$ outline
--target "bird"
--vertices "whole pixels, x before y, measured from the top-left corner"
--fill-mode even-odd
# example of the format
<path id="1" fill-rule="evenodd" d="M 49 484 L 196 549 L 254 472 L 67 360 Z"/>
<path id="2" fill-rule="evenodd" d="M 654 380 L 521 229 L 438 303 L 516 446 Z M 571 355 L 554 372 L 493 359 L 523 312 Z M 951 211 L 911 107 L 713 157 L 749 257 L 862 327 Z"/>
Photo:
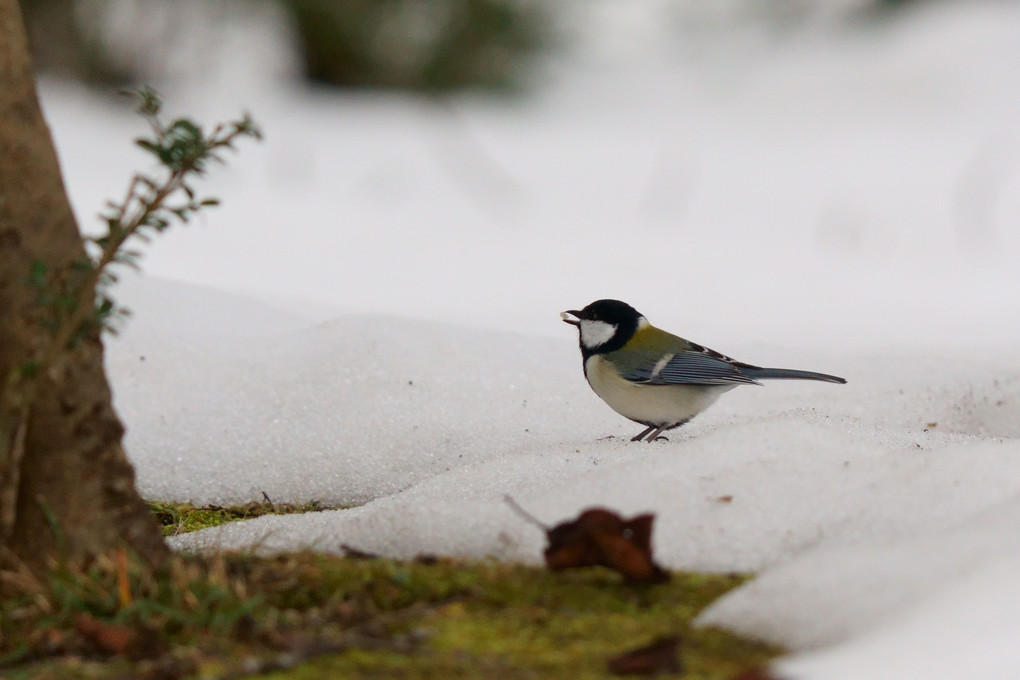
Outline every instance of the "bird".
<path id="1" fill-rule="evenodd" d="M 630 440 L 650 442 L 660 438 L 663 432 L 680 427 L 714 403 L 722 394 L 739 385 L 760 385 L 760 379 L 799 379 L 845 384 L 847 380 L 837 376 L 808 371 L 762 367 L 740 362 L 718 352 L 655 327 L 631 305 L 616 299 L 600 299 L 581 309 L 561 312 L 562 321 L 577 327 L 585 377 L 593 391 L 618 414 L 647 427 Z"/>

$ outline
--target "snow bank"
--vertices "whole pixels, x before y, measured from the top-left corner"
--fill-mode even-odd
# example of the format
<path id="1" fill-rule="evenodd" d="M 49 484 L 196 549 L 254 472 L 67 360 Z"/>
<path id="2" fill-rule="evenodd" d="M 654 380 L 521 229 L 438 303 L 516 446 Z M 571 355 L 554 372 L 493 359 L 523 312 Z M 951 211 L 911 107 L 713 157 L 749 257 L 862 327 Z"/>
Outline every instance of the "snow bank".
<path id="1" fill-rule="evenodd" d="M 137 307 L 136 319 L 107 352 L 118 407 L 129 424 L 127 443 L 145 496 L 202 503 L 238 503 L 261 498 L 357 506 L 299 516 L 266 517 L 174 538 L 178 548 L 290 550 L 306 547 L 339 552 L 343 544 L 394 557 L 445 554 L 539 563 L 544 538 L 503 504 L 505 493 L 551 524 L 596 504 L 628 513 L 656 512 L 654 543 L 658 560 L 673 569 L 761 571 L 759 578 L 720 599 L 700 620 L 811 653 L 784 660 L 778 667 L 792 677 L 853 677 L 863 658 L 875 677 L 906 677 L 922 666 L 973 667 L 974 639 L 929 649 L 940 637 L 957 638 L 960 619 L 973 620 L 976 632 L 1008 624 L 1004 597 L 1014 597 L 1008 568 L 1020 559 L 1020 444 L 1014 412 L 1020 397 L 1020 370 L 998 367 L 1017 353 L 989 352 L 954 361 L 940 355 L 808 355 L 749 347 L 725 348 L 740 357 L 771 364 L 824 369 L 847 375 L 851 384 L 780 383 L 741 388 L 664 442 L 635 444 L 626 440 L 637 428 L 600 403 L 583 382 L 573 329 L 548 316 L 563 337 L 555 340 L 384 317 L 350 316 L 319 324 L 244 298 L 165 282 L 128 279 L 125 292 Z M 1013 654 L 1004 633 L 980 641 L 990 669 L 1008 663 L 994 654 Z"/>

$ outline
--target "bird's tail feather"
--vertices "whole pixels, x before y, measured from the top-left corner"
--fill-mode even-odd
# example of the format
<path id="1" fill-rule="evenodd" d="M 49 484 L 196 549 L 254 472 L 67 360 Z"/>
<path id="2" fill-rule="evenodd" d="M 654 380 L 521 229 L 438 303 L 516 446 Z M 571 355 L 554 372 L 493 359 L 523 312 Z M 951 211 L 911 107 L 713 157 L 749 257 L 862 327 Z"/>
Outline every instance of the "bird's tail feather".
<path id="1" fill-rule="evenodd" d="M 741 367 L 741 373 L 753 379 L 793 379 L 812 380 L 843 384 L 847 382 L 844 378 L 831 375 L 808 371 L 774 368 L 752 367 Z"/>

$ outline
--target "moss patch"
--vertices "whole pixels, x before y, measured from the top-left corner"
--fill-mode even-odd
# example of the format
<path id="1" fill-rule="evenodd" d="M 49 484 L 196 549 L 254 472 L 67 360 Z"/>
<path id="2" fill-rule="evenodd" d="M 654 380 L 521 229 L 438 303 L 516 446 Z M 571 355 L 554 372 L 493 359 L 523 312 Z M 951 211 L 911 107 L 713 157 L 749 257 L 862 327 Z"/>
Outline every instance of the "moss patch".
<path id="1" fill-rule="evenodd" d="M 718 630 L 691 627 L 691 618 L 707 604 L 745 579 L 739 576 L 674 573 L 669 583 L 652 586 L 626 585 L 617 574 L 598 568 L 553 574 L 541 568 L 482 561 L 431 560 L 427 563 L 352 559 L 307 552 L 266 558 L 239 555 L 208 557 L 180 555 L 156 573 L 122 557 L 98 561 L 85 572 L 55 574 L 43 591 L 5 600 L 0 606 L 0 676 L 8 678 L 218 678 L 265 674 L 278 680 L 331 677 L 400 678 L 606 678 L 608 659 L 667 634 L 681 636 L 680 656 L 688 678 L 727 679 L 769 660 L 777 651 Z"/>
<path id="2" fill-rule="evenodd" d="M 299 505 L 284 503 L 260 502 L 252 502 L 246 505 L 222 507 L 213 505 L 201 507 L 181 503 L 155 501 L 149 503 L 150 508 L 161 524 L 164 536 L 171 536 L 220 525 L 233 521 L 249 519 L 268 514 L 291 514 L 317 511 L 330 509 L 316 501 Z"/>
<path id="3" fill-rule="evenodd" d="M 777 651 L 716 629 L 693 628 L 689 622 L 707 604 L 746 579 L 739 576 L 675 573 L 668 584 L 643 587 L 628 586 L 616 575 L 603 568 L 556 574 L 543 569 L 492 563 L 441 562 L 433 565 L 401 564 L 389 562 L 366 564 L 364 575 L 377 582 L 377 595 L 392 603 L 404 597 L 440 603 L 400 628 L 424 639 L 414 654 L 360 650 L 314 660 L 300 670 L 268 676 L 278 679 L 327 677 L 432 678 L 607 678 L 607 659 L 666 635 L 677 634 L 682 638 L 681 657 L 688 678 L 730 678 L 768 661 Z"/>

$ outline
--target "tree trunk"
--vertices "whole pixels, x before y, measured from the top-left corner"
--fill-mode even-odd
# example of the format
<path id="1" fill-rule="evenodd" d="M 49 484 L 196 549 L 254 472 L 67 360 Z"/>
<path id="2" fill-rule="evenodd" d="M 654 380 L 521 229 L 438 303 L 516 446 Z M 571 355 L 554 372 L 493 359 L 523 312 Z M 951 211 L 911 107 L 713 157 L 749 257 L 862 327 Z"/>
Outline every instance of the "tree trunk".
<path id="1" fill-rule="evenodd" d="M 63 186 L 55 150 L 39 105 L 18 0 L 0 0 L 0 382 L 7 403 L 0 404 L 0 563 L 45 567 L 55 558 L 74 562 L 124 546 L 153 563 L 167 554 L 158 526 L 134 488 L 134 471 L 121 446 L 123 428 L 113 410 L 103 364 L 103 351 L 98 329 L 89 332 L 33 380 L 34 390 L 12 389 L 16 375 L 38 356 L 53 335 L 42 322 L 37 291 L 28 283 L 32 267 L 44 262 L 49 272 L 74 272 L 73 264 L 85 258 L 84 247 Z"/>

